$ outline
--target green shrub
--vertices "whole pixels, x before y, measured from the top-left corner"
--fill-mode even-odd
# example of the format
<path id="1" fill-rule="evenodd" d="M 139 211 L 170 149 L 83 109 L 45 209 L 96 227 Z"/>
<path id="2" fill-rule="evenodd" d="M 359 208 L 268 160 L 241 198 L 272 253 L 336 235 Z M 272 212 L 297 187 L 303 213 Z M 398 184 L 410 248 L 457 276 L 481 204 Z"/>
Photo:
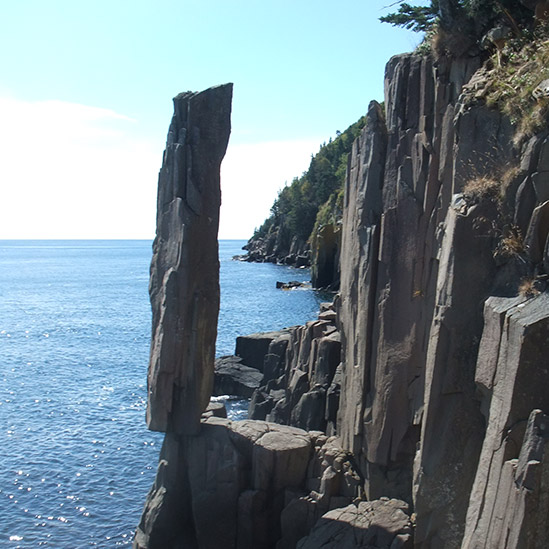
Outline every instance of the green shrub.
<path id="1" fill-rule="evenodd" d="M 328 201 L 343 188 L 346 171 L 348 155 L 352 148 L 352 144 L 366 123 L 366 117 L 364 116 L 343 132 L 337 132 L 336 138 L 321 146 L 318 153 L 311 158 L 309 169 L 300 177 L 295 177 L 291 184 L 283 188 L 279 193 L 271 208 L 271 215 L 254 234 L 254 238 L 264 237 L 270 231 L 283 228 L 291 242 L 291 237 L 296 236 L 305 242 L 310 238 L 320 207 Z"/>

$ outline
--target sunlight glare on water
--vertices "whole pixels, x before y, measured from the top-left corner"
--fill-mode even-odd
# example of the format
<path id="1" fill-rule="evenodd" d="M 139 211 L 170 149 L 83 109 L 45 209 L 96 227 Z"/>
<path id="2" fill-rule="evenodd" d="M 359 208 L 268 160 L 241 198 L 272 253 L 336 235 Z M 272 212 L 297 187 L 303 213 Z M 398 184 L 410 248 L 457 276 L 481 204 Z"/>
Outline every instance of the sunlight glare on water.
<path id="1" fill-rule="evenodd" d="M 129 547 L 149 489 L 153 481 L 163 435 L 145 429 L 146 381 L 151 319 L 147 288 L 152 244 L 146 241 L 0 241 L 0 299 L 3 314 L 0 319 L 0 424 L 2 428 L 2 467 L 0 471 L 0 546 L 30 548 Z M 222 292 L 217 355 L 234 353 L 235 336 L 293 325 L 313 318 L 323 297 L 312 291 L 283 292 L 275 288 L 276 280 L 308 280 L 309 272 L 267 264 L 261 265 L 232 261 L 244 242 L 226 241 L 220 243 L 221 281 Z M 230 416 L 237 420 L 246 417 L 247 401 L 225 400 Z"/>

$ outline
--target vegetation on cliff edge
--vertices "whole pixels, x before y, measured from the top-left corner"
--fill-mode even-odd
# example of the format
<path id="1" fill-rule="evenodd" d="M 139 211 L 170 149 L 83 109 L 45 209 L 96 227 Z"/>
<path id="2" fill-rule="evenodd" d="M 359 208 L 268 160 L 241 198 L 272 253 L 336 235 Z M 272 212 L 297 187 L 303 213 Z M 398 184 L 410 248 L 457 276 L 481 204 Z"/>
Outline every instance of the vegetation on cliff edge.
<path id="1" fill-rule="evenodd" d="M 255 232 L 252 240 L 263 238 L 275 231 L 280 232 L 281 240 L 285 241 L 285 248 L 289 248 L 292 238 L 296 237 L 303 242 L 307 242 L 315 224 L 319 210 L 323 204 L 333 201 L 332 195 L 339 193 L 343 186 L 347 165 L 347 158 L 353 142 L 365 124 L 367 117 L 363 116 L 343 132 L 337 132 L 337 137 L 322 145 L 318 153 L 312 157 L 309 168 L 301 177 L 297 177 L 280 191 L 271 209 L 271 215 Z"/>
<path id="2" fill-rule="evenodd" d="M 517 128 L 516 142 L 520 142 L 546 127 L 549 113 L 549 87 L 537 89 L 542 81 L 549 79 L 549 0 L 432 0 L 424 6 L 413 6 L 401 0 L 392 5 L 398 5 L 398 10 L 380 18 L 381 21 L 413 30 L 426 33 L 424 42 L 418 49 L 419 53 L 433 53 L 437 56 L 468 52 L 477 55 L 483 50 L 491 51 L 492 55 L 485 67 L 485 77 L 475 93 L 475 98 L 484 100 L 489 107 L 496 108 L 508 116 Z"/>
<path id="3" fill-rule="evenodd" d="M 392 5 L 398 5 L 398 10 L 380 18 L 381 21 L 412 30 L 425 33 L 425 39 L 418 49 L 418 53 L 433 53 L 437 56 L 450 56 L 459 57 L 466 54 L 477 55 L 483 50 L 500 49 L 507 40 L 513 38 L 523 38 L 549 17 L 549 2 L 542 0 L 432 0 L 425 5 L 413 6 L 401 0 Z"/>
<path id="4" fill-rule="evenodd" d="M 384 22 L 426 33 L 424 50 L 437 56 L 481 55 L 486 62 L 483 75 L 468 86 L 469 100 L 485 102 L 489 107 L 497 109 L 507 115 L 516 128 L 516 143 L 520 142 L 545 128 L 549 118 L 549 25 L 549 11 L 540 11 L 539 5 L 549 6 L 549 0 L 432 0 L 417 6 L 400 0 L 392 5 L 398 5 L 398 11 L 380 18 Z M 298 243 L 292 253 L 302 253 L 307 242 L 314 248 L 316 244 L 315 238 L 328 224 L 337 225 L 341 217 L 342 193 L 348 157 L 353 142 L 365 124 L 364 116 L 344 132 L 323 145 L 312 159 L 308 170 L 281 190 L 271 209 L 271 215 L 255 232 L 247 247 L 252 250 L 255 244 L 269 242 L 270 246 L 264 247 L 263 258 L 282 259 L 289 253 L 293 241 Z M 479 189 L 470 188 L 473 194 L 485 191 L 503 193 L 507 184 L 498 183 L 499 190 L 483 181 Z M 494 175 L 489 181 L 502 179 Z"/>
<path id="5" fill-rule="evenodd" d="M 413 6 L 401 0 L 392 5 L 398 4 L 399 8 L 396 12 L 380 17 L 381 21 L 406 28 L 418 32 L 426 32 L 438 25 L 445 30 L 480 37 L 496 23 L 501 22 L 507 23 L 514 31 L 529 24 L 533 17 L 533 13 L 536 2 L 532 1 L 521 2 L 517 0 L 432 0 L 425 6 Z M 532 7 L 528 7 L 531 3 Z"/>
<path id="6" fill-rule="evenodd" d="M 549 112 L 549 89 L 545 83 L 549 78 L 549 34 L 546 28 L 539 28 L 533 37 L 528 36 L 508 41 L 501 53 L 499 63 L 494 60 L 486 87 L 477 93 L 477 99 L 482 97 L 489 107 L 496 108 L 508 116 L 517 129 L 515 141 L 519 142 L 544 129 L 547 124 Z"/>

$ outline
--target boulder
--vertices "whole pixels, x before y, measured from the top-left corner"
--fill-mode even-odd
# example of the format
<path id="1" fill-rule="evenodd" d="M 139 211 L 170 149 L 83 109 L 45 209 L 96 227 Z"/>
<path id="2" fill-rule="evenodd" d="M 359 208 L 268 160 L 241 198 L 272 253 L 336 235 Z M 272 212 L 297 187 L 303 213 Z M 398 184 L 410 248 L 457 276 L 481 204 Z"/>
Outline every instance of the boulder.
<path id="1" fill-rule="evenodd" d="M 264 332 L 237 337 L 236 344 L 235 355 L 241 358 L 243 363 L 247 366 L 254 368 L 262 372 L 264 367 L 264 360 L 269 348 L 270 343 L 279 336 L 281 332 Z"/>
<path id="2" fill-rule="evenodd" d="M 241 358 L 236 356 L 224 356 L 215 360 L 215 375 L 213 391 L 213 395 L 217 396 L 226 395 L 238 396 L 244 398 L 250 398 L 261 382 L 263 375 L 259 370 L 244 365 Z"/>
<path id="3" fill-rule="evenodd" d="M 202 415 L 202 419 L 210 417 L 214 417 L 227 418 L 227 410 L 225 404 L 222 402 L 214 401 L 210 401 L 210 402 L 204 413 Z"/>
<path id="4" fill-rule="evenodd" d="M 363 501 L 343 508 L 333 510 L 323 515 L 314 527 L 310 534 L 298 543 L 297 549 L 334 549 L 349 548 L 388 549 L 412 549 L 413 545 L 412 525 L 410 520 L 408 506 L 405 502 L 396 499 L 383 498 L 367 502 Z"/>
<path id="5" fill-rule="evenodd" d="M 310 288 L 310 284 L 306 282 L 296 281 L 291 281 L 287 282 L 277 281 L 276 284 L 276 288 L 279 289 L 287 290 L 299 288 Z"/>

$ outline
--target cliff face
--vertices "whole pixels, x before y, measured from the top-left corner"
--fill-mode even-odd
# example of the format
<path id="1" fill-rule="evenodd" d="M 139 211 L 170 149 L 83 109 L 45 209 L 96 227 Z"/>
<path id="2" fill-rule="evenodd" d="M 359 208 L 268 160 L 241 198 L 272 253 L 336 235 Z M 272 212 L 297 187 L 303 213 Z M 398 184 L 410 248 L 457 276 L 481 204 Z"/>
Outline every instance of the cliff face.
<path id="1" fill-rule="evenodd" d="M 354 144 L 347 171 L 341 241 L 341 289 L 333 307 L 325 307 L 316 322 L 256 338 L 263 345 L 253 360 L 261 362 L 263 382 L 252 398 L 251 419 L 240 424 L 216 418 L 205 419 L 191 436 L 168 434 L 137 538 L 139 547 L 195 547 L 359 547 L 422 547 L 426 548 L 543 547 L 547 539 L 548 491 L 549 339 L 549 139 L 546 131 L 517 145 L 512 121 L 480 100 L 490 77 L 476 58 L 446 60 L 404 55 L 390 59 L 386 73 L 385 113 L 375 101 L 370 105 L 366 127 Z"/>
<path id="2" fill-rule="evenodd" d="M 342 276 L 340 317 L 343 345 L 342 394 L 338 422 L 344 446 L 360 457 L 370 499 L 390 494 L 411 502 L 415 458 L 418 524 L 416 534 L 422 535 L 422 516 L 430 515 L 424 542 L 439 534 L 455 540 L 461 526 L 467 499 L 476 460 L 482 439 L 483 421 L 474 399 L 474 367 L 476 339 L 482 331 L 482 300 L 487 296 L 493 273 L 492 239 L 482 237 L 480 219 L 490 224 L 496 214 L 491 204 L 482 204 L 460 213 L 451 196 L 465 184 L 458 160 L 461 153 L 456 135 L 460 120 L 455 118 L 459 93 L 478 65 L 476 59 L 434 67 L 430 60 L 405 55 L 389 61 L 386 76 L 386 122 L 375 104 L 370 107 L 372 125 L 356 144 L 349 171 L 342 248 Z M 486 135 L 478 138 L 485 150 Z M 422 504 L 425 515 L 419 513 Z"/>
<path id="3" fill-rule="evenodd" d="M 507 547 L 506 532 L 502 532 L 494 500 L 505 501 L 507 494 L 495 495 L 503 468 L 512 468 L 510 458 L 518 458 L 522 442 L 520 435 L 512 452 L 501 449 L 502 437 L 517 421 L 525 425 L 533 408 L 548 409 L 536 389 L 518 389 L 514 363 L 509 365 L 510 354 L 540 353 L 548 347 L 532 331 L 530 338 L 517 337 L 501 355 L 499 335 L 489 322 L 493 316 L 490 299 L 483 314 L 484 301 L 491 295 L 516 296 L 522 274 L 543 274 L 541 251 L 546 246 L 547 230 L 533 246 L 529 243 L 539 224 L 534 213 L 547 198 L 544 191 L 526 194 L 530 180 L 542 179 L 545 135 L 534 138 L 524 148 L 513 146 L 513 126 L 505 116 L 473 100 L 474 85 L 463 90 L 478 66 L 476 59 L 432 65 L 431 60 L 401 55 L 389 62 L 386 75 L 386 122 L 375 104 L 370 107 L 369 125 L 355 145 L 348 173 L 343 230 L 339 319 L 342 336 L 342 382 L 338 429 L 344 447 L 359 456 L 367 497 L 394 496 L 413 503 L 416 516 L 415 545 L 422 547 L 460 547 L 467 523 L 466 547 Z M 512 311 L 514 307 L 530 307 L 541 314 L 526 314 L 524 322 L 546 331 L 549 311 L 543 304 L 543 294 L 519 306 L 514 298 L 499 297 L 499 306 Z M 494 401 L 493 371 L 486 373 L 486 348 L 488 344 L 505 365 L 497 366 L 511 376 L 506 395 Z M 527 244 L 501 256 L 510 225 L 521 221 Z M 490 178 L 500 185 L 497 199 L 486 190 L 473 195 L 471 185 Z M 532 383 L 548 382 L 545 365 L 528 361 Z M 527 517 L 518 503 L 507 520 L 510 529 L 519 529 Z M 522 412 L 513 417 L 502 417 L 501 402 L 521 401 Z M 495 471 L 492 467 L 494 451 L 500 456 Z M 508 471 L 506 489 L 513 490 Z M 484 354 L 478 356 L 482 336 Z M 476 86 L 483 85 L 477 73 Z M 501 314 L 496 321 L 505 324 Z"/>
<path id="4" fill-rule="evenodd" d="M 506 117 L 473 100 L 471 90 L 462 90 L 478 67 L 475 60 L 431 64 L 430 60 L 402 55 L 388 62 L 386 86 L 387 120 L 382 121 L 377 105 L 370 106 L 370 125 L 355 145 L 347 182 L 341 272 L 342 387 L 338 426 L 343 445 L 360 457 L 368 497 L 397 496 L 413 503 L 416 516 L 415 544 L 419 546 L 460 547 L 464 531 L 483 506 L 484 517 L 492 517 L 479 501 L 469 509 L 470 496 L 475 499 L 488 441 L 485 431 L 499 415 L 486 412 L 491 398 L 478 395 L 482 365 L 478 352 L 484 325 L 483 305 L 488 295 L 516 295 L 522 273 L 541 273 L 540 254 L 521 257 L 519 251 L 498 260 L 506 224 L 518 223 L 524 211 L 523 234 L 533 234 L 536 223 L 533 207 L 545 201 L 544 193 L 526 195 L 524 188 L 543 170 L 539 146 L 545 142 L 543 134 L 522 148 L 513 146 L 513 127 Z M 500 181 L 498 200 L 486 193 L 473 197 L 467 192 L 472 183 L 490 177 Z M 520 422 L 526 422 L 531 411 L 543 404 L 534 398 L 522 413 Z M 532 343 L 515 341 L 516 350 Z M 498 342 L 483 336 L 497 350 Z M 498 444 L 505 429 L 500 425 Z"/>
<path id="5" fill-rule="evenodd" d="M 545 387 L 549 380 L 542 356 L 548 345 L 538 336 L 547 329 L 549 314 L 545 300 L 548 225 L 542 212 L 547 211 L 546 132 L 521 145 L 514 144 L 514 127 L 507 117 L 477 99 L 488 78 L 476 59 L 445 61 L 406 55 L 392 58 L 386 69 L 386 117 L 377 103 L 370 104 L 367 126 L 354 144 L 346 181 L 341 256 L 341 290 L 336 304 L 341 343 L 341 364 L 335 377 L 341 397 L 335 427 L 343 448 L 353 453 L 367 499 L 394 497 L 409 502 L 415 513 L 415 545 L 421 547 L 515 547 L 527 539 L 543 539 L 531 524 L 543 517 L 543 430 L 536 426 L 548 404 L 535 387 Z M 271 404 L 268 419 L 302 425 L 321 421 L 330 430 L 327 418 L 334 415 L 334 399 L 322 401 L 303 418 L 303 395 L 327 390 L 317 383 L 313 366 L 321 362 L 312 354 L 296 363 L 294 351 L 286 351 L 286 375 L 265 388 L 284 389 L 283 399 Z M 523 484 L 524 472 L 517 472 L 535 452 L 537 486 L 527 489 Z M 518 321 L 519 327 L 512 342 L 503 334 Z M 256 400 L 268 399 L 260 388 L 251 411 L 257 414 Z M 302 348 L 302 340 L 289 347 Z"/>
<path id="6" fill-rule="evenodd" d="M 276 230 L 272 231 L 264 237 L 251 238 L 243 248 L 248 252 L 243 258 L 247 261 L 254 262 L 264 262 L 291 265 L 298 267 L 308 267 L 310 264 L 310 252 L 307 243 L 304 239 L 296 237 L 291 237 L 288 231 L 283 225 Z"/>

